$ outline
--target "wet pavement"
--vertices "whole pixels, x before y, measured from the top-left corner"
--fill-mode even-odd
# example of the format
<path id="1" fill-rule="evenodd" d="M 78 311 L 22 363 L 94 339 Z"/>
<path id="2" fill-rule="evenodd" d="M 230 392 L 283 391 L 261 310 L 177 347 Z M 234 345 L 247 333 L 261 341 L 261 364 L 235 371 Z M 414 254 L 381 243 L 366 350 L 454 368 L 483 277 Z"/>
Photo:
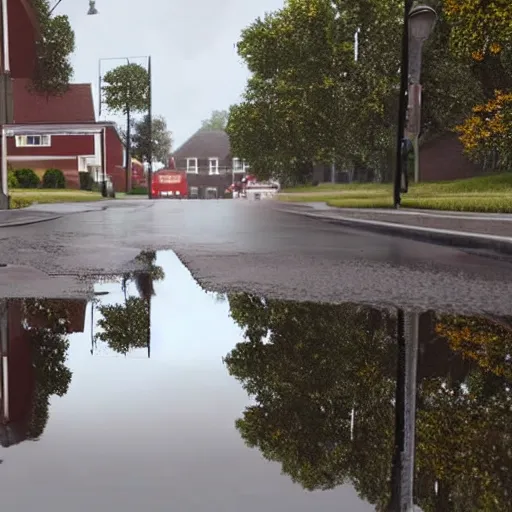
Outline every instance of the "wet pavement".
<path id="1" fill-rule="evenodd" d="M 33 283 L 31 272 L 38 271 L 50 276 L 67 277 L 116 273 L 132 270 L 136 256 L 143 249 L 173 249 L 203 287 L 216 292 L 249 292 L 256 295 L 288 300 L 305 300 L 335 303 L 355 301 L 381 307 L 391 305 L 412 308 L 472 313 L 479 312 L 508 313 L 509 302 L 503 299 L 512 296 L 512 265 L 510 259 L 497 259 L 495 254 L 469 249 L 446 247 L 358 230 L 279 212 L 264 202 L 220 201 L 141 201 L 118 201 L 116 206 L 103 210 L 64 215 L 59 219 L 23 227 L 0 229 L 0 264 L 8 265 L 0 269 L 0 297 L 24 296 Z M 37 285 L 48 296 L 59 297 L 80 286 L 55 286 L 41 277 Z M 12 278 L 15 266 L 18 270 L 16 279 Z M 26 269 L 26 280 L 21 269 Z"/>
<path id="2" fill-rule="evenodd" d="M 511 511 L 512 461 L 511 449 L 512 312 L 469 316 L 426 309 L 375 308 L 353 301 L 337 304 L 287 301 L 243 293 L 206 293 L 171 251 L 140 251 L 134 259 L 139 271 L 84 281 L 73 299 L 37 298 L 35 294 L 0 301 L 1 366 L 0 495 L 3 510 L 16 512 L 64 510 L 74 512 L 95 510 L 154 511 L 344 511 L 398 510 L 413 502 L 426 511 Z"/>

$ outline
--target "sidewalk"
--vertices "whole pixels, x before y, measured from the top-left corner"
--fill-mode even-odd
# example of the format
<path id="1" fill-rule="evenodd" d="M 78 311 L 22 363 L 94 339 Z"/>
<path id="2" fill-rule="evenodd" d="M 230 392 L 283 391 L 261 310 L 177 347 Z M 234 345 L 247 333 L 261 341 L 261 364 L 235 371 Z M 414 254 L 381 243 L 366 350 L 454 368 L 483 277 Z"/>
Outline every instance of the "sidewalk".
<path id="1" fill-rule="evenodd" d="M 330 207 L 324 203 L 279 203 L 278 209 L 284 212 L 296 214 L 345 225 L 350 227 L 375 231 L 379 233 L 416 239 L 440 244 L 489 250 L 512 255 L 512 214 L 493 214 L 428 210 L 398 209 L 350 209 Z"/>
<path id="2" fill-rule="evenodd" d="M 104 210 L 108 208 L 142 207 L 139 200 L 108 200 L 89 202 L 35 204 L 26 208 L 9 210 L 0 210 L 0 228 L 28 225 L 46 221 L 54 220 L 69 214 L 84 213 Z M 145 206 L 151 206 L 149 202 Z"/>

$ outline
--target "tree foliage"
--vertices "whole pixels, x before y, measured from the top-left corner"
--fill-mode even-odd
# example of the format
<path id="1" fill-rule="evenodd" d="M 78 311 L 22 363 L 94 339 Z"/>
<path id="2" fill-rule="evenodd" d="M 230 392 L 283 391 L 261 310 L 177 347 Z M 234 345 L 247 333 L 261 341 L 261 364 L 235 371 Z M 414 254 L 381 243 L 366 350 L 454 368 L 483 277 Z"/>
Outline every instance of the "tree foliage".
<path id="1" fill-rule="evenodd" d="M 49 95 L 60 95 L 66 92 L 73 74 L 73 69 L 69 58 L 75 49 L 75 36 L 68 19 L 66 15 L 51 16 L 50 11 L 50 3 L 46 0 L 32 0 L 38 16 L 41 29 L 41 40 L 37 42 L 37 62 L 33 84 L 35 91 Z"/>
<path id="2" fill-rule="evenodd" d="M 201 130 L 208 131 L 225 130 L 227 124 L 228 116 L 228 112 L 223 110 L 219 111 L 220 110 L 214 110 L 211 115 L 209 119 L 202 120 Z"/>
<path id="3" fill-rule="evenodd" d="M 108 109 L 113 112 L 125 114 L 129 112 L 143 112 L 148 109 L 149 101 L 149 75 L 147 70 L 141 65 L 134 63 L 118 66 L 118 67 L 106 73 L 103 78 L 104 86 L 102 87 L 103 99 Z"/>
<path id="4" fill-rule="evenodd" d="M 460 139 L 467 153 L 472 157 L 478 160 L 483 160 L 488 155 L 495 153 L 499 161 L 496 165 L 505 169 L 512 163 L 512 91 L 508 93 L 501 91 L 496 91 L 495 96 L 486 103 L 475 106 L 472 110 L 472 115 L 456 128 L 460 135 Z"/>
<path id="5" fill-rule="evenodd" d="M 143 162 L 149 162 L 150 151 L 153 157 L 153 161 L 164 163 L 168 161 L 172 146 L 172 134 L 167 128 L 167 124 L 165 120 L 162 116 L 156 116 L 152 118 L 152 148 L 150 148 L 149 120 L 149 116 L 145 115 L 141 121 L 133 121 L 133 131 L 131 136 L 132 148 L 131 154 L 136 158 Z"/>
<path id="6" fill-rule="evenodd" d="M 272 175 L 288 182 L 310 180 L 313 163 L 328 164 L 334 162 L 339 170 L 368 170 L 375 179 L 388 180 L 392 175 L 396 131 L 403 2 L 396 0 L 362 0 L 358 2 L 342 0 L 287 0 L 283 8 L 256 20 L 242 32 L 237 51 L 251 72 L 241 103 L 231 106 L 227 129 L 234 152 L 249 163 L 255 174 L 265 178 Z M 422 133 L 421 141 L 452 130 L 466 119 L 475 105 L 481 104 L 496 88 L 507 92 L 509 85 L 510 54 L 509 33 L 510 7 L 499 2 L 470 1 L 467 10 L 465 2 L 457 0 L 431 0 L 440 15 L 434 32 L 424 48 Z M 471 31 L 489 47 L 482 63 L 471 58 L 473 50 L 461 44 L 467 31 Z M 486 32 L 499 31 L 494 39 L 475 31 L 483 22 Z M 354 59 L 356 30 L 358 33 L 358 59 Z M 475 11 L 475 20 L 467 13 Z"/>
<path id="7" fill-rule="evenodd" d="M 481 62 L 488 55 L 494 56 L 500 54 L 505 48 L 509 47 L 512 40 L 512 4 L 506 0 L 487 1 L 475 0 L 444 0 L 444 11 L 449 19 L 453 24 L 453 31 L 451 41 L 452 47 L 456 53 L 463 55 L 471 55 L 474 60 Z"/>

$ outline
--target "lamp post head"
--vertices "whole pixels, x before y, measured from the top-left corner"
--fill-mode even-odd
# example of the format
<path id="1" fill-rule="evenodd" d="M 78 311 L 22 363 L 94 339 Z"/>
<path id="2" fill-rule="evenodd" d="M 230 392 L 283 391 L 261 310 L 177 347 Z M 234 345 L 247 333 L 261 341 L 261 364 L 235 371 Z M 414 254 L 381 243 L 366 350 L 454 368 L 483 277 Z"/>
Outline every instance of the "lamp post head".
<path id="1" fill-rule="evenodd" d="M 98 11 L 95 6 L 95 0 L 89 0 L 89 9 L 87 13 L 87 15 L 97 15 L 98 13 Z"/>
<path id="2" fill-rule="evenodd" d="M 432 31 L 437 20 L 437 14 L 435 10 L 428 6 L 420 5 L 411 9 L 409 13 L 409 35 L 411 39 L 414 39 L 424 41 L 429 38 Z"/>

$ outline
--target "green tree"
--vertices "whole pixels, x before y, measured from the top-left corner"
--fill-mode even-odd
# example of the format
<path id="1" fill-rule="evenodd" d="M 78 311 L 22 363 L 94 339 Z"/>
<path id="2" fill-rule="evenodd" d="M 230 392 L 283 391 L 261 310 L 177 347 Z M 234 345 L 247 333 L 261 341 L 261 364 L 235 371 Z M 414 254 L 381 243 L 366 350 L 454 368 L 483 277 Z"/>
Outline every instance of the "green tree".
<path id="1" fill-rule="evenodd" d="M 211 115 L 209 119 L 202 120 L 201 130 L 206 131 L 221 130 L 225 130 L 227 124 L 228 116 L 228 112 L 223 110 L 222 111 L 214 110 Z"/>
<path id="2" fill-rule="evenodd" d="M 37 61 L 33 83 L 36 92 L 48 95 L 60 95 L 66 92 L 73 74 L 73 70 L 70 60 L 71 55 L 75 49 L 75 36 L 67 16 L 63 15 L 52 17 L 48 0 L 32 0 L 37 13 L 41 31 L 41 38 L 37 43 Z"/>
<path id="3" fill-rule="evenodd" d="M 104 85 L 102 89 L 103 99 L 108 109 L 117 113 L 126 114 L 146 111 L 148 107 L 149 91 L 149 76 L 147 70 L 141 65 L 134 63 L 124 65 L 120 66 L 106 73 L 103 78 Z"/>
<path id="4" fill-rule="evenodd" d="M 266 173 L 273 167 L 294 174 L 294 180 L 310 173 L 312 162 L 329 163 L 334 160 L 341 166 L 355 166 L 378 167 L 386 164 L 393 135 L 398 78 L 399 62 L 401 1 L 367 0 L 361 3 L 320 0 L 289 0 L 283 9 L 256 21 L 243 32 L 238 48 L 240 56 L 245 60 L 252 74 L 241 105 L 232 107 L 228 130 L 235 152 L 247 160 L 258 174 L 263 167 Z M 360 28 L 359 61 L 354 63 L 354 32 Z M 262 133 L 263 145 L 257 139 Z"/>
<path id="5" fill-rule="evenodd" d="M 133 122 L 132 151 L 132 155 L 141 161 L 148 162 L 149 160 L 150 149 L 152 153 L 154 161 L 163 163 L 167 163 L 171 151 L 172 143 L 172 133 L 167 128 L 166 120 L 161 116 L 152 117 L 152 148 L 150 148 L 149 120 L 149 116 L 145 115 L 143 120 Z"/>

